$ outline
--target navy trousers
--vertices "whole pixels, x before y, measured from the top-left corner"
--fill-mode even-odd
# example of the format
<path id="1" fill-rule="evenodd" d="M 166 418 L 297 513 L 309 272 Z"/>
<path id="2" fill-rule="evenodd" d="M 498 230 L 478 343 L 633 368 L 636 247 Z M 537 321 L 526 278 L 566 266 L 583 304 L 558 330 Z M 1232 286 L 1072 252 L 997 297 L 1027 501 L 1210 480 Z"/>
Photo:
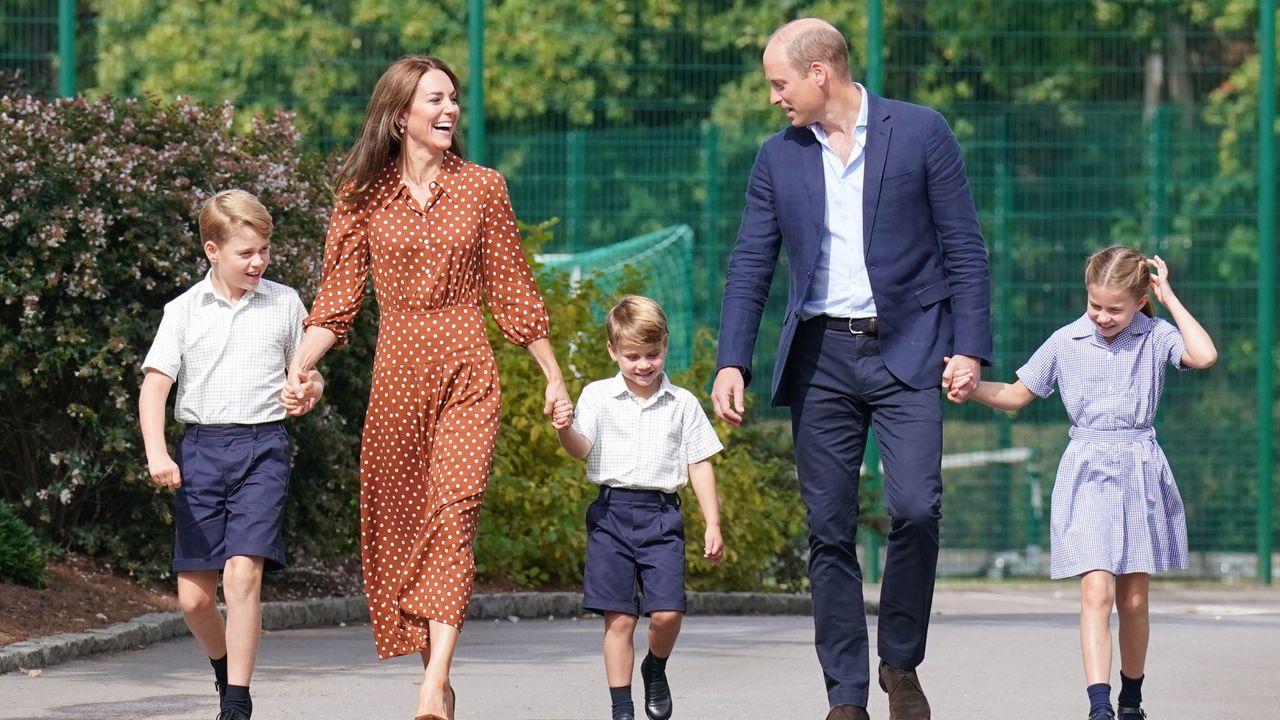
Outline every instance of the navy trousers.
<path id="1" fill-rule="evenodd" d="M 891 521 L 881 590 L 877 648 L 881 659 L 897 668 L 912 669 L 923 661 L 936 572 L 942 487 L 940 467 L 942 444 L 941 393 L 936 387 L 918 391 L 900 382 L 884 367 L 877 338 L 826 328 L 819 322 L 801 323 L 789 357 L 785 383 L 791 412 L 798 478 L 810 528 L 809 565 L 817 648 L 830 704 L 867 705 L 870 672 L 867 628 L 863 603 L 862 576 L 855 545 L 859 504 L 859 476 L 869 427 L 882 453 L 885 503 Z"/>

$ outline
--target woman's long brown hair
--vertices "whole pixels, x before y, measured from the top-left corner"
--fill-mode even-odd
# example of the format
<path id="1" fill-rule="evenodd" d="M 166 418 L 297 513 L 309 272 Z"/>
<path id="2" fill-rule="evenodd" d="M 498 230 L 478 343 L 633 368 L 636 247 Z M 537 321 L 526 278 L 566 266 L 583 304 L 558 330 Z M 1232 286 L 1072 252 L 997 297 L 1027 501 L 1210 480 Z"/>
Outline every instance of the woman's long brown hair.
<path id="1" fill-rule="evenodd" d="M 399 59 L 387 68 L 376 83 L 367 107 L 365 120 L 359 137 L 343 160 L 335 178 L 334 186 L 338 200 L 351 203 L 360 203 L 389 159 L 397 157 L 401 147 L 401 132 L 395 120 L 411 106 L 421 76 L 432 70 L 439 70 L 446 74 L 454 85 L 455 91 L 460 92 L 458 79 L 446 63 L 435 57 L 423 55 L 409 55 Z M 463 158 L 461 142 L 455 129 L 450 151 Z"/>

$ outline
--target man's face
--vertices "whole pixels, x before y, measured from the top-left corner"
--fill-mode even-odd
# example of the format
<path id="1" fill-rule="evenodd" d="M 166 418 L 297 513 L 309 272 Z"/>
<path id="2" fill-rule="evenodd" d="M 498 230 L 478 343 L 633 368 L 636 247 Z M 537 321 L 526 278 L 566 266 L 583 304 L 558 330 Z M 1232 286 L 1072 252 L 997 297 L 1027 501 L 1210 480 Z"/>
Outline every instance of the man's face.
<path id="1" fill-rule="evenodd" d="M 785 45 L 775 42 L 767 47 L 763 56 L 764 71 L 770 87 L 770 103 L 784 109 L 789 120 L 794 127 L 805 127 L 817 121 L 817 115 L 825 103 L 825 97 L 813 73 L 808 71 L 803 72 L 796 68 L 787 57 Z"/>

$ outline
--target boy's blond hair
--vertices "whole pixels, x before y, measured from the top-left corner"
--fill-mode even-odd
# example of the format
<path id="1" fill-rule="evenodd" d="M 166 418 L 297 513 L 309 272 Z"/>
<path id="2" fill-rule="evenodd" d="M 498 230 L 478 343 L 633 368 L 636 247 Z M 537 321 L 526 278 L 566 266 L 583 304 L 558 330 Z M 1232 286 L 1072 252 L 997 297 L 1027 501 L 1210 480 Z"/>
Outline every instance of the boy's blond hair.
<path id="1" fill-rule="evenodd" d="M 205 202 L 201 208 L 198 219 L 200 236 L 202 243 L 211 242 L 220 247 L 240 229 L 247 226 L 255 230 L 265 239 L 269 239 L 273 226 L 271 217 L 267 209 L 254 195 L 239 189 L 232 189 L 219 192 Z"/>
<path id="2" fill-rule="evenodd" d="M 630 342 L 638 344 L 647 344 L 665 342 L 668 337 L 667 317 L 659 304 L 650 298 L 636 295 L 626 295 L 606 315 L 606 328 L 609 342 L 616 348 L 621 342 Z"/>

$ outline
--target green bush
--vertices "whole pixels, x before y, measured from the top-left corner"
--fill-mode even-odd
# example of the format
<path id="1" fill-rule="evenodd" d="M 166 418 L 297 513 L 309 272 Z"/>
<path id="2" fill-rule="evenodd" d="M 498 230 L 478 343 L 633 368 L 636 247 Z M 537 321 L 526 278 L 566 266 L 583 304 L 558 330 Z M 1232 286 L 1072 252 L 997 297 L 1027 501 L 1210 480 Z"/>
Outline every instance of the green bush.
<path id="1" fill-rule="evenodd" d="M 573 459 L 560 448 L 555 431 L 542 413 L 545 385 L 540 370 L 526 351 L 505 341 L 490 322 L 490 339 L 494 346 L 503 383 L 503 420 L 475 548 L 480 579 L 529 587 L 580 585 L 585 551 L 585 508 L 595 498 L 596 488 L 585 479 L 585 462 Z M 702 558 L 704 526 L 692 488 L 684 489 L 689 586 L 700 590 L 800 589 L 804 575 L 804 512 L 795 483 L 786 424 L 757 421 L 738 429 L 712 420 L 727 450 L 713 458 L 721 507 L 721 526 L 727 549 L 725 561 L 711 569 Z M 602 313 L 614 302 L 589 279 L 572 288 L 566 275 L 539 267 L 531 255 L 550 238 L 549 224 L 524 228 L 525 244 L 551 316 L 553 345 L 574 401 L 587 383 L 616 374 L 618 368 L 607 355 Z M 697 341 L 692 366 L 673 375 L 673 381 L 705 399 L 707 384 L 714 372 L 714 345 L 704 332 Z M 633 276 L 622 283 L 617 293 L 643 292 L 643 278 Z"/>
<path id="2" fill-rule="evenodd" d="M 38 541 L 30 527 L 14 514 L 6 502 L 0 501 L 0 581 L 35 587 L 43 587 L 45 583 L 45 574 L 44 555 Z"/>
<path id="3" fill-rule="evenodd" d="M 56 546 L 107 556 L 125 569 L 163 573 L 168 566 L 172 532 L 171 495 L 150 483 L 136 420 L 140 367 L 166 303 L 200 278 L 206 269 L 196 224 L 197 207 L 213 192 L 236 186 L 257 194 L 272 213 L 276 227 L 270 277 L 298 288 L 308 303 L 318 282 L 324 234 L 332 204 L 324 163 L 301 152 L 298 134 L 287 115 L 259 119 L 242 135 L 231 131 L 232 107 L 207 107 L 188 101 L 56 100 L 2 97 L 0 105 L 0 323 L 0 496 Z M 359 431 L 368 388 L 373 332 L 356 332 L 350 351 L 335 354 L 324 369 L 332 391 L 316 412 L 291 424 L 298 458 L 286 521 L 292 551 L 313 554 L 348 551 L 356 544 L 356 469 Z"/>

